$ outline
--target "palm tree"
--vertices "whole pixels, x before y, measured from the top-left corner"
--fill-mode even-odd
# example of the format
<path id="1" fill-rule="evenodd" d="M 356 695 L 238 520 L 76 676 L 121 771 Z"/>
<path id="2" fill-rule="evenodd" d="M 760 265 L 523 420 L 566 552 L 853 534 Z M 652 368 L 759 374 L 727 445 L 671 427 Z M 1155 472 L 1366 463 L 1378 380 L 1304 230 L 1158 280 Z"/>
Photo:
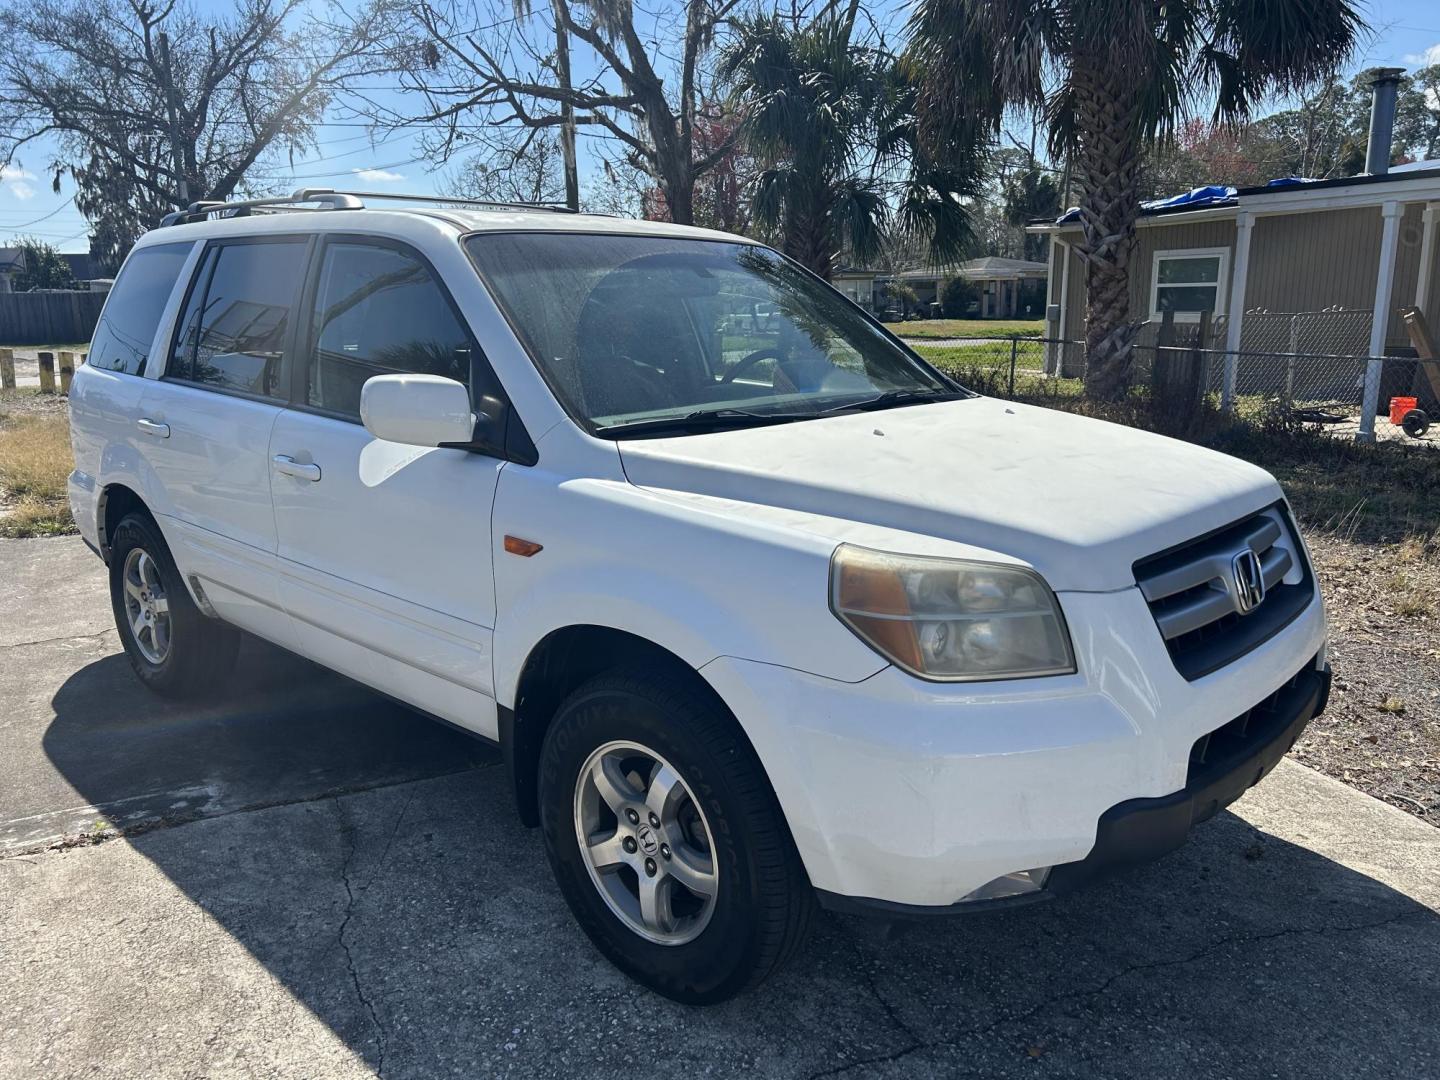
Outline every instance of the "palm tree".
<path id="1" fill-rule="evenodd" d="M 977 125 L 993 135 L 1006 108 L 1044 109 L 1053 153 L 1070 154 L 1080 185 L 1081 256 L 1086 266 L 1087 392 L 1107 400 L 1122 396 L 1130 383 L 1130 346 L 1136 330 L 1129 304 L 1130 257 L 1134 248 L 1139 157 L 1146 143 L 1164 142 L 1195 107 L 1213 99 L 1215 120 L 1232 123 L 1247 117 L 1255 103 L 1271 92 L 1294 92 L 1328 75 L 1352 54 L 1363 23 L 1349 0 L 919 0 L 913 26 L 912 59 L 923 71 L 918 107 L 925 144 L 938 156 L 951 144 L 969 145 Z"/>
<path id="2" fill-rule="evenodd" d="M 740 118 L 739 136 L 760 167 L 753 184 L 753 215 L 757 226 L 778 236 L 785 253 L 828 281 L 842 250 L 861 263 L 876 258 L 890 237 L 902 233 L 924 237 L 936 261 L 954 260 L 963 253 L 972 233 L 963 200 L 975 193 L 979 171 L 979 152 L 956 153 L 941 167 L 917 147 L 914 117 L 915 87 L 896 58 L 880 49 L 852 43 L 855 3 L 847 11 L 823 15 L 804 25 L 780 15 L 760 16 L 739 25 L 738 34 L 723 56 L 720 75 L 729 84 Z"/>

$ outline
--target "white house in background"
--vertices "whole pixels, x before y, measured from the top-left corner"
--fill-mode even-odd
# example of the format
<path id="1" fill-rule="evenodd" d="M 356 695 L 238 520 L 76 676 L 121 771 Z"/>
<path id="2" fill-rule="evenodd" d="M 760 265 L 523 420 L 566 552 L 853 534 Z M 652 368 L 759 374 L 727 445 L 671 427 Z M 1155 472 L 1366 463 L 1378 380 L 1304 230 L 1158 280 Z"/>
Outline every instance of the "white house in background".
<path id="1" fill-rule="evenodd" d="M 26 265 L 24 252 L 22 248 L 10 246 L 11 247 L 0 247 L 0 293 L 8 293 L 13 291 L 13 278 L 24 271 Z"/>
<path id="2" fill-rule="evenodd" d="M 938 299 L 942 282 L 958 276 L 978 286 L 980 295 L 967 316 L 977 318 L 1039 318 L 1043 313 L 1046 280 L 1050 269 L 1047 263 L 988 256 L 948 268 L 908 270 L 890 273 L 843 267 L 832 274 L 832 284 L 851 299 L 869 310 L 881 312 L 900 306 L 886 297 L 885 286 L 899 281 L 915 291 L 916 301 L 910 308 L 926 314 Z"/>

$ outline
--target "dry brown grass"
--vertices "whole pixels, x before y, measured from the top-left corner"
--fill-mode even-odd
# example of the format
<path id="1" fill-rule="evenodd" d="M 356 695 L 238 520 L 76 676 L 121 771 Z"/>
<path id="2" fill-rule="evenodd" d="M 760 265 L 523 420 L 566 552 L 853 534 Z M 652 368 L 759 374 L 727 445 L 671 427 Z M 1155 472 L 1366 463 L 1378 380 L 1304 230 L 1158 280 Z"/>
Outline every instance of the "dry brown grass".
<path id="1" fill-rule="evenodd" d="M 67 500 L 66 479 L 73 463 L 67 415 L 62 412 L 36 415 L 0 415 L 0 504 L 0 536 L 19 537 L 55 535 L 75 531 Z"/>

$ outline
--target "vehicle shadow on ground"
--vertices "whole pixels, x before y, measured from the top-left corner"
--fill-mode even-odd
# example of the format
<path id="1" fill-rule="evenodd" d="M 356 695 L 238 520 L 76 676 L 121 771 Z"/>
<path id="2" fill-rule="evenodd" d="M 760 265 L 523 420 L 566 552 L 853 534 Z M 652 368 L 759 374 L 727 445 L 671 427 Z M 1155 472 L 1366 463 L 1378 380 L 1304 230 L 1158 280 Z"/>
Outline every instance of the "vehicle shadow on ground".
<path id="1" fill-rule="evenodd" d="M 45 752 L 78 792 L 116 825 L 132 827 L 159 821 L 174 822 L 389 784 L 486 765 L 499 759 L 498 751 L 465 734 L 418 718 L 412 712 L 294 655 L 247 636 L 236 669 L 223 686 L 194 701 L 170 701 L 147 691 L 134 675 L 124 654 L 118 652 L 81 669 L 63 684 L 53 698 L 55 718 L 44 738 Z"/>
<path id="2" fill-rule="evenodd" d="M 538 835 L 518 825 L 496 754 L 298 661 L 266 650 L 247 659 L 227 695 L 204 708 L 157 707 L 114 656 L 83 668 L 58 691 L 46 751 L 78 791 L 97 804 L 127 783 L 213 788 L 224 801 L 262 789 L 267 766 L 303 801 L 144 833 L 126 839 L 373 1068 L 388 1077 L 439 1075 L 831 1075 L 1124 1076 L 1427 1075 L 1440 1054 L 1432 1001 L 1440 964 L 1440 918 L 1393 889 L 1222 813 L 1188 847 L 1155 865 L 1079 895 L 1018 910 L 926 923 L 892 935 L 868 922 L 820 914 L 808 945 L 789 967 L 751 994 L 709 1010 L 680 1007 L 640 989 L 601 960 L 574 924 L 553 885 Z M 311 793 L 356 786 L 366 768 L 431 778 L 364 792 L 309 799 L 294 778 L 329 769 Z M 117 712 L 123 714 L 119 756 L 105 761 Z"/>

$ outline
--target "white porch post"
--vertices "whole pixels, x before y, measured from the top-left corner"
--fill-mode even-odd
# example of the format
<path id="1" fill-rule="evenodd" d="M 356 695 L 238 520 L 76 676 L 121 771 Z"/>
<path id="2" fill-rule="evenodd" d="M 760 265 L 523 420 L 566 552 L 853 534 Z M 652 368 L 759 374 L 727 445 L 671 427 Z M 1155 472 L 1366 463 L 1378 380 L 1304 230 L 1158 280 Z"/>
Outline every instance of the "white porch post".
<path id="1" fill-rule="evenodd" d="M 1370 356 L 1366 368 L 1357 441 L 1367 443 L 1375 441 L 1374 426 L 1379 399 L 1383 362 L 1382 356 L 1387 335 L 1392 298 L 1399 226 L 1403 207 L 1399 202 L 1391 200 L 1382 205 L 1383 225 L 1369 348 Z"/>
<path id="2" fill-rule="evenodd" d="M 1046 329 L 1045 336 L 1048 340 L 1060 337 L 1058 321 L 1053 323 L 1050 319 L 1050 312 L 1055 302 L 1055 292 L 1057 285 L 1057 260 L 1058 244 L 1052 234 L 1048 247 L 1045 304 Z M 1047 341 L 1045 348 L 1044 370 L 1047 375 L 1051 373 L 1057 348 L 1053 341 Z"/>
<path id="3" fill-rule="evenodd" d="M 1436 224 L 1440 219 L 1440 203 L 1431 202 L 1426 205 L 1422 218 L 1423 223 L 1419 270 L 1415 300 L 1415 306 L 1424 310 L 1430 297 L 1434 265 Z"/>
<path id="4" fill-rule="evenodd" d="M 1052 374 L 1058 377 L 1063 376 L 1066 351 L 1066 338 L 1068 322 L 1068 281 L 1071 259 L 1071 249 L 1068 242 L 1060 240 L 1058 236 L 1053 239 L 1052 246 L 1059 252 L 1060 274 L 1059 299 L 1059 323 L 1056 336 L 1061 343 L 1055 346 L 1054 362 Z"/>
<path id="5" fill-rule="evenodd" d="M 1221 399 L 1222 411 L 1233 412 L 1238 381 L 1239 350 L 1241 345 L 1249 260 L 1254 221 L 1254 215 L 1243 210 L 1236 218 L 1237 230 L 1235 256 L 1231 274 L 1230 291 L 1226 310 L 1227 322 L 1226 348 Z"/>

